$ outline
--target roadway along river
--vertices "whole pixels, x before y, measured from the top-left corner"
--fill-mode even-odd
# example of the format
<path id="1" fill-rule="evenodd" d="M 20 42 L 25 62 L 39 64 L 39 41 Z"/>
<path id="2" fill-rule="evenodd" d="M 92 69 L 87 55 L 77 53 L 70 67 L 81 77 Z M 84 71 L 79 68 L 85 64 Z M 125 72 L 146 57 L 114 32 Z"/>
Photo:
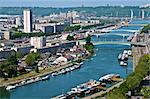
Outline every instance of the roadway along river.
<path id="1" fill-rule="evenodd" d="M 16 88 L 17 89 L 12 90 L 9 92 L 2 90 L 0 90 L 0 98 L 17 99 L 47 99 L 54 96 L 61 94 L 63 91 L 64 93 L 68 91 L 73 87 L 74 87 L 79 84 L 86 82 L 91 79 L 95 79 L 97 80 L 102 76 L 109 73 L 118 73 L 124 78 L 129 74 L 132 72 L 132 59 L 129 59 L 128 66 L 128 67 L 120 67 L 117 58 L 119 53 L 123 51 L 123 49 L 130 48 L 130 46 L 124 45 L 112 45 L 106 44 L 108 45 L 96 45 L 95 48 L 96 50 L 95 55 L 86 61 L 84 63 L 81 68 L 70 73 L 64 74 L 66 75 L 61 75 L 56 77 L 52 77 L 48 80 L 46 81 L 42 81 L 24 86 Z M 100 36 L 99 39 L 95 36 L 91 39 L 94 41 L 100 40 L 115 41 L 121 41 L 126 39 L 126 37 L 123 38 L 122 36 L 104 35 L 105 36 Z M 141 29 L 141 27 L 137 26 L 133 26 L 129 27 L 121 27 L 124 29 L 130 29 L 134 30 Z M 118 31 L 120 32 L 115 31 L 114 33 L 130 33 L 128 32 L 124 32 Z M 135 24 L 140 23 L 140 22 L 144 23 L 146 22 L 140 21 L 136 21 Z"/>

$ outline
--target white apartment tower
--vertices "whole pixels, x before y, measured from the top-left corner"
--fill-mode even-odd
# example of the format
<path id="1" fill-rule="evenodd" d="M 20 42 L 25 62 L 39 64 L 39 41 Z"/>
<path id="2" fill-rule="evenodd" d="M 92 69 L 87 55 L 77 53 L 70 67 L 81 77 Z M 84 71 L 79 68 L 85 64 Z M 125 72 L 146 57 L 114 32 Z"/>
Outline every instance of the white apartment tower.
<path id="1" fill-rule="evenodd" d="M 29 33 L 32 32 L 32 13 L 30 9 L 27 9 L 23 11 L 24 23 L 24 31 L 25 33 Z"/>
<path id="2" fill-rule="evenodd" d="M 133 14 L 133 10 L 131 10 L 131 21 L 133 19 L 134 15 Z"/>
<path id="3" fill-rule="evenodd" d="M 145 13 L 143 9 L 142 10 L 142 19 L 146 18 L 145 17 L 145 15 L 144 17 Z"/>

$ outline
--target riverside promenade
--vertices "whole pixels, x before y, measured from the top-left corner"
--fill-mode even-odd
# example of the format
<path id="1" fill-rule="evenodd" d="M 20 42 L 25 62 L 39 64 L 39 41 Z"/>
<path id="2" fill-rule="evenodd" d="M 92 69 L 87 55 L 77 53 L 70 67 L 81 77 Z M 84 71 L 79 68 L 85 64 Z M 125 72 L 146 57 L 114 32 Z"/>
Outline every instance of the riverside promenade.
<path id="1" fill-rule="evenodd" d="M 4 81 L 0 81 L 0 87 L 5 87 L 11 84 L 19 83 L 19 82 L 29 79 L 33 79 L 34 78 L 43 76 L 51 74 L 53 72 L 55 72 L 68 67 L 72 65 L 73 65 L 73 63 L 70 63 L 63 65 L 59 67 L 58 66 L 54 68 L 47 70 L 43 71 L 45 70 L 41 71 L 41 73 L 37 73 L 33 75 L 30 76 L 22 75 L 22 77 L 14 79 L 15 78 L 11 78 L 5 81 L 3 80 Z"/>

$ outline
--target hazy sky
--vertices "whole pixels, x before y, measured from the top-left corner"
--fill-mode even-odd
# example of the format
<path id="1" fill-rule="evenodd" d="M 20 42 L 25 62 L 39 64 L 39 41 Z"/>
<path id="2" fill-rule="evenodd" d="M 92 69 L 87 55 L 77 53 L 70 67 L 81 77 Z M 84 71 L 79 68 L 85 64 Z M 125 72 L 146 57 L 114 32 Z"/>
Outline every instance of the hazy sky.
<path id="1" fill-rule="evenodd" d="M 141 5 L 150 4 L 150 0 L 0 0 L 0 7 L 23 7 L 21 6 L 26 7 L 35 7 L 33 6 L 40 7 L 73 7 L 82 6 L 80 5 L 84 4 L 84 6 L 104 6 L 108 4 L 113 6 L 116 5 L 122 5 L 137 6 Z"/>

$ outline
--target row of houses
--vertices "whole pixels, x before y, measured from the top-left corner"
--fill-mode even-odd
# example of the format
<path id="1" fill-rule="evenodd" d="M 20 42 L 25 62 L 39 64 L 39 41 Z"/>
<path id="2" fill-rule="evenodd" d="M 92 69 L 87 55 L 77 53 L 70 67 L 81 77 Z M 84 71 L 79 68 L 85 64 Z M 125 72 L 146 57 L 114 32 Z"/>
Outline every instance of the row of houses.
<path id="1" fill-rule="evenodd" d="M 76 46 L 76 41 L 71 41 L 73 42 L 65 42 L 58 45 L 48 46 L 50 47 L 35 48 L 33 46 L 29 46 L 17 47 L 12 47 L 11 49 L 7 50 L 1 50 L 0 53 L 0 59 L 6 59 L 12 55 L 16 52 L 21 53 L 23 55 L 25 55 L 31 52 L 31 51 L 39 53 L 44 53 L 48 52 L 52 54 L 56 54 L 57 52 L 58 51 L 64 49 L 68 49 L 74 46 L 75 44 Z"/>

